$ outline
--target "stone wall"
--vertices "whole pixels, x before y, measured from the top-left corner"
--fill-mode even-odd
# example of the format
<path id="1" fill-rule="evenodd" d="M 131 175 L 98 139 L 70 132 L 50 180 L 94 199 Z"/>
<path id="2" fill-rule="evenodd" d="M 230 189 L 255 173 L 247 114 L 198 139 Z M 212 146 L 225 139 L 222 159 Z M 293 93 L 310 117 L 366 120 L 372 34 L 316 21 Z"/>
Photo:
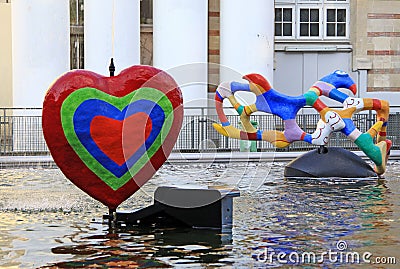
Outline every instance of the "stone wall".
<path id="1" fill-rule="evenodd" d="M 352 11 L 354 9 L 351 23 L 353 28 L 352 39 L 354 50 L 353 60 L 354 64 L 354 69 L 368 70 L 368 79 L 367 92 L 400 92 L 400 1 L 393 0 L 389 1 L 363 0 L 353 1 Z"/>

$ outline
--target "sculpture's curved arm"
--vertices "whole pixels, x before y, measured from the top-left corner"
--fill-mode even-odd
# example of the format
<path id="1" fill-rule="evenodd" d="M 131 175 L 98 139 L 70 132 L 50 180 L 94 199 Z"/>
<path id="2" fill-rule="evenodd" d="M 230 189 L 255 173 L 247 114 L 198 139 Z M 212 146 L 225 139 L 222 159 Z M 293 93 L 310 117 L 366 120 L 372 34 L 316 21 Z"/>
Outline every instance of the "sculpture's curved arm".
<path id="1" fill-rule="evenodd" d="M 217 88 L 215 97 L 217 114 L 222 124 L 213 124 L 214 128 L 223 135 L 233 138 L 245 140 L 262 140 L 267 141 L 280 148 L 285 147 L 295 141 L 303 141 L 317 145 L 326 145 L 332 132 L 339 130 L 345 126 L 336 112 L 325 111 L 324 115 L 324 120 L 320 121 L 315 132 L 311 134 L 304 132 L 298 125 L 295 118 L 299 110 L 307 104 L 312 106 L 315 102 L 318 108 L 326 107 L 327 106 L 318 100 L 318 95 L 314 94 L 315 98 L 309 98 L 305 95 L 297 96 L 289 96 L 281 94 L 273 89 L 265 78 L 257 74 L 250 74 L 243 77 L 250 82 L 247 84 L 232 82 L 224 82 Z M 284 131 L 272 130 L 267 130 L 263 131 L 255 129 L 250 122 L 250 115 L 257 111 L 273 114 L 283 119 L 284 127 Z M 238 113 L 244 130 L 238 129 L 231 124 L 227 118 L 223 110 L 223 101 L 226 97 Z M 237 100 L 233 94 L 238 91 L 246 91 L 253 92 L 256 96 L 256 103 L 248 106 L 242 106 Z"/>
<path id="2" fill-rule="evenodd" d="M 254 128 L 250 121 L 250 115 L 258 110 L 255 104 L 247 106 L 242 106 L 237 100 L 233 94 L 237 91 L 251 91 L 257 96 L 261 96 L 263 90 L 253 85 L 234 82 L 224 82 L 219 85 L 216 91 L 215 99 L 215 103 L 217 114 L 221 122 L 221 124 L 214 123 L 213 126 L 220 134 L 232 138 L 246 140 L 262 140 L 267 141 L 278 147 L 286 147 L 289 143 L 282 132 L 274 130 L 261 131 Z M 244 130 L 241 130 L 232 125 L 227 118 L 223 109 L 223 100 L 227 98 L 238 113 L 239 113 L 242 126 Z"/>

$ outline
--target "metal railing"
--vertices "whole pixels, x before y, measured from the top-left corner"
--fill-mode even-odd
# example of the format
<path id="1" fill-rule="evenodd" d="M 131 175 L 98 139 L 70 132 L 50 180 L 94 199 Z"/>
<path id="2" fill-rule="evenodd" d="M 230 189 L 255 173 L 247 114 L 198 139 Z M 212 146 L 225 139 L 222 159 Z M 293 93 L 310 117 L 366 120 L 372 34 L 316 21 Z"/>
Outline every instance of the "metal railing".
<path id="1" fill-rule="evenodd" d="M 41 121 L 41 108 L 0 108 L 0 155 L 48 155 L 49 151 L 43 137 Z M 185 114 L 180 134 L 173 151 L 190 152 L 213 151 L 239 151 L 240 147 L 240 140 L 228 138 L 221 135 L 212 127 L 212 123 L 219 123 L 219 121 L 214 108 L 186 108 Z M 262 130 L 283 130 L 283 124 L 281 119 L 273 115 L 265 114 L 252 116 L 252 120 L 258 122 L 258 128 Z M 393 140 L 393 149 L 400 149 L 400 112 L 390 114 L 387 133 L 389 139 Z M 311 133 L 315 131 L 316 125 L 319 119 L 319 114 L 303 112 L 297 115 L 297 121 L 300 127 L 305 131 Z M 362 133 L 367 131 L 377 119 L 374 112 L 354 114 L 353 120 Z M 356 150 L 359 148 L 340 132 L 335 132 L 330 141 L 329 146 L 336 146 L 345 148 L 351 150 Z M 312 149 L 317 147 L 304 142 L 295 142 L 286 148 L 277 150 L 284 151 L 295 151 Z M 269 143 L 265 141 L 256 141 L 256 147 L 258 151 L 275 151 L 276 149 Z M 239 117 L 233 114 L 227 116 L 230 122 L 235 126 L 239 126 Z"/>

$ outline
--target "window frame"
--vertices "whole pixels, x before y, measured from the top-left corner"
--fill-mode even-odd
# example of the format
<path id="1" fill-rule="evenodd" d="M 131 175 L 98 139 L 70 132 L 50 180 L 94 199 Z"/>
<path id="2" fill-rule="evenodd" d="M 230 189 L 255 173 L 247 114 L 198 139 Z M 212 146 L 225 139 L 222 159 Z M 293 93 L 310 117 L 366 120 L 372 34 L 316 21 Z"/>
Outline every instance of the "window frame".
<path id="1" fill-rule="evenodd" d="M 297 0 L 296 3 L 299 4 L 311 5 L 316 4 L 320 4 L 324 1 L 320 0 Z"/>
<path id="2" fill-rule="evenodd" d="M 343 5 L 333 5 L 329 4 L 324 6 L 324 37 L 323 35 L 324 40 L 347 40 L 349 39 L 350 15 L 350 10 L 349 6 Z M 345 32 L 346 30 L 345 36 L 336 36 L 338 35 L 332 36 L 328 36 L 327 34 L 327 30 L 328 22 L 327 17 L 328 9 L 334 9 L 336 12 L 338 9 L 342 9 L 346 10 L 346 11 Z M 336 20 L 335 25 L 337 25 L 337 17 Z"/>
<path id="3" fill-rule="evenodd" d="M 85 13 L 84 6 L 84 0 L 69 0 L 70 18 L 70 33 L 69 37 L 70 49 L 70 70 L 79 69 L 84 69 L 85 65 L 84 60 L 85 59 L 84 54 L 84 11 Z M 73 12 L 74 16 L 71 16 Z"/>
<path id="4" fill-rule="evenodd" d="M 346 0 L 342 1 L 338 0 L 324 0 L 324 3 L 328 5 L 334 4 L 333 5 L 347 4 L 350 3 L 350 0 Z"/>
<path id="5" fill-rule="evenodd" d="M 296 39 L 301 40 L 320 40 L 324 37 L 323 36 L 322 32 L 324 23 L 323 22 L 323 14 L 321 14 L 323 10 L 322 6 L 311 5 L 309 4 L 300 4 L 302 5 L 297 5 L 296 10 Z M 302 9 L 318 9 L 319 13 L 319 17 L 318 26 L 319 31 L 318 36 L 301 36 L 300 33 L 300 24 L 301 26 L 300 17 L 300 13 Z M 311 23 L 310 21 L 309 24 Z"/>
<path id="6" fill-rule="evenodd" d="M 320 0 L 312 1 L 312 2 L 305 0 L 275 0 L 275 8 L 292 8 L 292 36 L 274 36 L 275 40 L 280 41 L 297 41 L 301 42 L 308 41 L 325 41 L 348 42 L 350 38 L 350 0 L 338 1 Z M 300 36 L 300 10 L 304 8 L 311 9 L 319 9 L 319 36 Z M 346 9 L 345 36 L 327 36 L 327 9 Z M 275 19 L 274 21 L 274 30 L 275 28 Z"/>
<path id="7" fill-rule="evenodd" d="M 290 36 L 276 36 L 275 33 L 274 34 L 274 37 L 279 40 L 291 40 L 296 38 L 296 20 L 295 5 L 289 5 L 285 4 L 287 5 L 275 5 L 275 7 L 274 11 L 278 8 L 282 9 L 289 8 L 291 9 L 292 13 L 292 35 Z M 283 12 L 282 14 L 282 20 L 280 23 L 284 24 L 283 17 Z M 275 24 L 277 23 L 274 19 L 274 32 L 275 32 Z M 283 33 L 283 27 L 282 29 L 282 35 Z"/>

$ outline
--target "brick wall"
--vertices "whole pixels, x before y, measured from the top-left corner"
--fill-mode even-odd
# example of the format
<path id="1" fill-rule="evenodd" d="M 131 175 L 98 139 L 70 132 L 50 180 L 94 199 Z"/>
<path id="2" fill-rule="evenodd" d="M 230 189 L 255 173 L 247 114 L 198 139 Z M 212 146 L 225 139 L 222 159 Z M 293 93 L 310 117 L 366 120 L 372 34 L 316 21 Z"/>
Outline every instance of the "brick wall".
<path id="1" fill-rule="evenodd" d="M 152 65 L 153 63 L 153 29 L 152 25 L 142 25 L 141 27 L 140 40 L 140 52 L 141 56 L 140 63 L 143 65 Z"/>
<path id="2" fill-rule="evenodd" d="M 355 61 L 356 69 L 368 69 L 368 82 L 367 91 L 372 92 L 382 91 L 387 92 L 400 92 L 400 1 L 393 0 L 389 1 L 363 0 L 357 0 L 356 13 L 351 22 L 354 26 Z"/>
<path id="3" fill-rule="evenodd" d="M 209 65 L 208 72 L 208 76 L 209 92 L 215 92 L 216 86 L 220 83 L 219 70 L 218 64 L 220 63 L 220 0 L 209 0 L 209 8 L 208 31 L 208 59 Z"/>

